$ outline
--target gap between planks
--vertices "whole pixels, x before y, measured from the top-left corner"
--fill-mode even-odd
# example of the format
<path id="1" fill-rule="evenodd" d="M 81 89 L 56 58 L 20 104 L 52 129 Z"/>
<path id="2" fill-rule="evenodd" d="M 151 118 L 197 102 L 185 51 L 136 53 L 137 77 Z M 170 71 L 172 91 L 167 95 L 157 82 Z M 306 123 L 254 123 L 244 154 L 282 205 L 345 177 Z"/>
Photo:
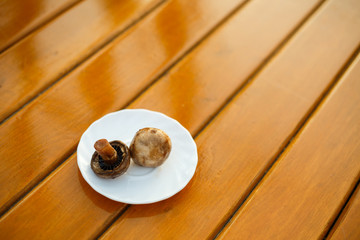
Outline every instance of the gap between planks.
<path id="1" fill-rule="evenodd" d="M 57 12 L 53 15 L 43 21 L 33 28 L 23 33 L 23 35 L 8 44 L 1 50 L 0 49 L 0 54 L 4 53 L 5 52 L 9 49 L 11 48 L 19 42 L 21 41 L 29 35 L 41 28 L 61 15 L 78 4 L 84 0 L 77 0 L 75 1 L 69 5 Z"/>
<path id="2" fill-rule="evenodd" d="M 343 213 L 344 210 L 347 206 L 352 197 L 353 197 L 356 190 L 360 185 L 360 178 L 358 178 L 357 182 L 343 205 L 338 213 L 339 214 L 336 214 L 333 222 L 330 226 L 328 230 L 325 234 L 323 238 L 324 239 L 328 239 L 329 235 L 335 226 L 337 222 Z"/>
<path id="3" fill-rule="evenodd" d="M 102 44 L 95 48 L 87 55 L 82 59 L 80 59 L 77 63 L 58 78 L 55 81 L 51 82 L 43 87 L 35 96 L 31 98 L 22 106 L 3 119 L 0 123 L 0 125 L 1 125 L 11 118 L 17 113 L 39 97 L 39 96 L 43 94 L 68 75 L 70 74 L 77 68 L 93 57 L 102 50 L 104 49 L 119 37 L 122 35 L 138 23 L 145 18 L 151 13 L 162 5 L 169 0 L 163 0 L 156 4 L 148 10 L 146 11 L 140 16 L 119 31 L 114 33 L 114 35 L 107 40 Z"/>
<path id="4" fill-rule="evenodd" d="M 126 210 L 127 212 L 127 209 L 132 205 L 128 204 L 119 212 L 119 214 L 114 217 L 115 218 L 109 220 L 109 221 L 101 231 L 96 235 L 95 239 L 99 239 L 113 224 Z"/>
<path id="5" fill-rule="evenodd" d="M 251 196 L 259 185 L 263 182 L 262 181 L 269 171 L 275 164 L 281 156 L 286 149 L 291 146 L 294 141 L 301 132 L 310 119 L 313 115 L 321 106 L 324 101 L 329 95 L 331 93 L 335 86 L 346 72 L 355 59 L 360 53 L 360 43 L 356 49 L 340 70 L 336 75 L 333 80 L 329 85 L 319 97 L 308 112 L 300 122 L 294 131 L 295 131 L 284 144 L 284 147 L 280 148 L 279 152 L 271 162 L 269 166 L 259 178 L 261 178 L 252 186 L 251 186 L 243 200 L 240 199 L 238 206 L 225 223 L 213 238 L 216 239 L 220 234 L 228 225 L 236 214 Z M 331 225 L 330 229 L 326 230 L 326 236 L 328 235 L 331 229 L 335 224 L 337 220 L 346 204 L 355 190 L 358 183 L 357 183 L 347 200 L 339 211 L 339 212 L 335 214 L 336 218 Z"/>

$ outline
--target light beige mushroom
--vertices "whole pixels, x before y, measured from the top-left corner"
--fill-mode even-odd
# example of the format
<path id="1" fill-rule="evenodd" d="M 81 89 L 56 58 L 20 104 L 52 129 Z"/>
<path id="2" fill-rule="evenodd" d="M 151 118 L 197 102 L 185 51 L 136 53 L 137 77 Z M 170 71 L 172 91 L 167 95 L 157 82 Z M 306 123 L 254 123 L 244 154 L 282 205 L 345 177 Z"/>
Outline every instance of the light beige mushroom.
<path id="1" fill-rule="evenodd" d="M 164 162 L 168 157 L 170 153 L 172 145 L 171 141 L 168 135 L 163 131 L 156 128 L 148 128 L 144 128 L 139 130 L 134 137 L 131 143 L 130 148 L 131 157 L 135 163 L 141 166 L 148 167 L 155 167 L 159 166 L 164 163 Z"/>

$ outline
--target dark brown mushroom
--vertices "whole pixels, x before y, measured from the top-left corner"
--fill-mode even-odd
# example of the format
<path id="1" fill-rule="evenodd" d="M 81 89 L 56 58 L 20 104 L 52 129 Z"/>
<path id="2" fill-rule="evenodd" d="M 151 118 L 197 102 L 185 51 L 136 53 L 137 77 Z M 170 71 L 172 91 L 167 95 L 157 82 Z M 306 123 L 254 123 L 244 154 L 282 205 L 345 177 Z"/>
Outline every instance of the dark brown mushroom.
<path id="1" fill-rule="evenodd" d="M 169 136 L 163 131 L 159 129 L 155 128 L 143 128 L 138 131 L 134 137 L 131 143 L 130 148 L 131 157 L 135 163 L 141 166 L 148 167 L 155 167 L 159 166 L 164 163 L 164 162 L 168 157 L 170 153 L 172 145 Z"/>
<path id="2" fill-rule="evenodd" d="M 91 161 L 91 167 L 95 174 L 103 178 L 115 178 L 125 173 L 128 168 L 130 164 L 130 152 L 128 147 L 123 142 L 119 141 L 111 141 L 110 143 L 105 139 L 100 139 L 93 145 L 96 150 L 93 155 Z"/>

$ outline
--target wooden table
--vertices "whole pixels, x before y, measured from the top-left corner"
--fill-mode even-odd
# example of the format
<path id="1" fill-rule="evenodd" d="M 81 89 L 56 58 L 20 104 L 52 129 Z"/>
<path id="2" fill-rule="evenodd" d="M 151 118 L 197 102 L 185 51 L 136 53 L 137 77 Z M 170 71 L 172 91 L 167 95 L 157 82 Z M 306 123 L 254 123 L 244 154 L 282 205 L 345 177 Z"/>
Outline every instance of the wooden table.
<path id="1" fill-rule="evenodd" d="M 360 0 L 354 0 L 198 0 L 194 1 L 180 0 L 32 0 L 24 1 L 2 0 L 0 4 L 0 122 L 0 153 L 1 157 L 0 174 L 0 239 L 299 239 L 360 239 L 360 54 Z M 129 205 L 108 199 L 97 193 L 85 182 L 77 166 L 76 148 L 80 137 L 92 122 L 104 115 L 125 108 L 143 108 L 161 112 L 177 120 L 190 131 L 197 145 L 199 161 L 194 177 L 183 190 L 167 200 L 147 205 Z"/>

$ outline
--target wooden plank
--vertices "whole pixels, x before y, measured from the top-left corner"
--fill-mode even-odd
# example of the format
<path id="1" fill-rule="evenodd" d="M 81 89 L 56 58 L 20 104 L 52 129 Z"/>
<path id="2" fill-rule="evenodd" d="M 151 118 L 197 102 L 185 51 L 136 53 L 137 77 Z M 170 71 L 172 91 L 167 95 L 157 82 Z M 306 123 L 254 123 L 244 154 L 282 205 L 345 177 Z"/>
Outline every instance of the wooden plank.
<path id="1" fill-rule="evenodd" d="M 360 201 L 360 187 L 358 186 L 350 200 L 345 207 L 340 217 L 337 221 L 329 235 L 327 239 L 336 240 L 356 240 L 360 239 Z"/>
<path id="2" fill-rule="evenodd" d="M 0 180 L 13 180 L 0 189 L 0 212 L 9 207 L 16 199 L 33 186 L 74 151 L 79 138 L 84 130 L 95 120 L 109 112 L 117 110 L 126 104 L 147 86 L 163 71 L 200 39 L 215 25 L 244 0 L 230 0 L 219 2 L 215 0 L 200 0 L 197 4 L 184 0 L 177 0 L 166 3 L 106 48 L 55 85 L 0 126 L 0 136 L 8 136 L 0 139 L 0 145 L 8 147 L 0 149 L 0 156 L 10 159 L 6 164 L 0 164 Z"/>
<path id="3" fill-rule="evenodd" d="M 7 117 L 51 84 L 104 45 L 115 36 L 163 0 L 157 0 L 141 1 L 125 0 L 120 3 L 116 0 L 89 0 L 80 3 L 56 19 L 34 33 L 30 35 L 9 50 L 0 55 L 0 70 L 1 74 L 0 81 L 1 83 L 0 94 L 7 104 L 0 104 L 0 121 Z"/>
<path id="4" fill-rule="evenodd" d="M 250 69 L 237 72 L 238 67 L 234 66 L 228 76 L 232 81 L 233 87 L 245 80 L 247 76 L 266 56 L 281 40 L 281 34 L 283 38 L 318 2 L 314 1 L 303 1 L 293 5 L 286 5 L 286 1 L 279 1 L 273 5 L 272 11 L 267 11 L 269 2 L 264 0 L 252 2 L 227 23 L 200 46 L 203 50 L 195 51 L 185 58 L 198 59 L 194 64 L 207 64 L 211 70 L 220 61 L 225 61 L 229 58 L 234 59 L 236 54 L 243 56 L 247 49 L 259 48 L 263 53 L 263 57 L 249 65 L 243 65 Z M 33 236 L 31 229 L 37 229 L 42 228 L 43 235 L 52 236 L 52 228 L 47 226 L 52 225 L 61 226 L 63 231 L 56 233 L 57 236 L 65 238 L 70 234 L 84 237 L 93 235 L 100 222 L 110 222 L 114 215 L 111 211 L 107 217 L 102 217 L 102 210 L 94 206 L 91 200 L 99 195 L 91 190 L 84 190 L 77 188 L 71 188 L 71 192 L 62 197 L 62 209 L 58 208 L 58 202 L 51 200 L 53 196 L 58 195 L 69 182 L 81 181 L 78 176 L 70 173 L 63 173 L 63 171 L 69 172 L 76 160 L 73 156 L 65 165 L 64 169 L 53 174 L 41 185 L 2 218 L 0 224 L 0 229 L 5 229 L 4 233 L 14 234 L 14 228 L 20 229 L 24 231 L 16 231 L 16 237 Z M 217 87 L 217 76 L 212 76 L 213 72 L 209 71 L 206 75 L 202 75 L 198 78 L 184 78 L 183 84 L 189 85 L 191 81 L 197 81 L 202 84 L 202 78 L 208 79 L 212 90 L 204 91 L 200 97 L 215 97 L 222 101 L 229 92 L 215 91 Z M 154 106 L 166 104 L 162 99 L 165 93 L 158 88 L 159 84 L 155 85 L 143 94 L 140 98 L 148 98 L 153 95 L 153 91 L 158 92 L 159 101 L 155 101 Z M 258 35 L 254 35 L 252 30 L 246 24 L 242 25 L 238 23 L 252 21 L 258 32 L 263 33 L 261 42 L 253 41 Z M 246 46 L 239 46 L 234 39 L 233 45 L 229 45 L 228 37 L 230 33 L 236 33 L 241 37 Z M 96 218 L 93 228 L 83 228 L 75 229 L 72 225 Z M 271 29 L 284 29 L 277 38 L 270 38 L 273 42 L 271 46 L 266 36 L 272 34 Z M 187 101 L 194 99 L 199 95 L 196 91 L 186 97 L 179 95 L 175 102 Z M 204 51 L 209 51 L 208 56 L 212 54 L 211 61 L 205 62 L 195 56 Z M 185 60 L 173 69 L 182 69 L 184 73 L 189 74 L 188 62 Z M 233 50 L 219 57 L 218 50 L 224 46 L 235 46 Z M 198 113 L 197 117 L 206 121 L 212 116 L 207 114 L 210 110 Z M 179 115 L 178 121 L 184 122 L 193 111 L 185 111 L 182 119 Z M 256 21 L 258 12 L 272 21 Z M 143 100 L 131 105 L 132 108 L 141 108 Z M 190 121 L 189 129 L 194 135 L 198 126 L 192 126 Z M 76 215 L 76 220 L 68 220 L 69 215 Z M 180 111 L 182 109 L 180 104 L 173 105 Z M 191 121 L 197 125 L 202 125 L 201 121 Z M 51 201 L 42 202 L 45 195 Z M 30 222 L 26 220 L 29 215 L 34 216 Z M 208 104 L 205 100 L 201 105 L 206 108 Z M 117 214 L 124 206 L 120 205 L 116 211 Z M 174 80 L 179 78 L 174 75 L 170 73 Z M 79 213 L 78 208 L 87 208 Z M 281 21 L 285 16 L 289 21 Z M 241 62 L 245 62 L 249 59 L 245 57 Z M 14 222 L 24 224 L 15 226 Z M 241 79 L 237 83 L 233 78 Z M 53 220 L 53 214 L 59 217 Z M 163 113 L 170 114 L 169 109 Z M 219 100 L 218 105 L 214 109 L 222 104 Z M 252 40 L 254 46 L 250 47 Z M 37 206 L 45 206 L 38 209 Z M 165 81 L 166 77 L 159 82 Z M 181 74 L 180 70 L 175 72 Z M 89 201 L 88 205 L 85 200 Z M 233 27 L 225 27 L 229 25 Z"/>
<path id="5" fill-rule="evenodd" d="M 0 52 L 28 34 L 40 25 L 44 24 L 50 19 L 59 14 L 78 2 L 79 0 L 31 0 L 24 1 L 2 0 L 0 2 Z"/>
<path id="6" fill-rule="evenodd" d="M 342 80 L 310 120 L 301 133 L 291 144 L 247 201 L 244 206 L 234 217 L 226 229 L 220 235 L 219 239 L 264 239 L 268 238 L 289 239 L 322 239 L 331 224 L 358 180 L 360 169 L 360 104 L 360 80 L 360 54 L 356 60 Z"/>
<path id="7" fill-rule="evenodd" d="M 336 11 L 327 7 L 300 32 L 286 49 L 269 66 L 272 70 L 264 70 L 258 78 L 219 115 L 197 139 L 199 150 L 199 166 L 194 178 L 184 190 L 170 199 L 156 204 L 131 207 L 129 213 L 120 218 L 122 222 L 126 220 L 128 226 L 134 224 L 117 236 L 129 237 L 135 232 L 139 232 L 134 225 L 141 226 L 148 234 L 149 238 L 176 237 L 170 234 L 178 233 L 178 238 L 192 235 L 191 239 L 201 236 L 214 235 L 208 231 L 214 231 L 229 215 L 234 208 L 240 196 L 246 193 L 261 171 L 267 167 L 273 156 L 277 154 L 284 141 L 296 127 L 298 123 L 352 52 L 357 44 L 356 38 L 360 33 L 356 32 L 356 22 L 351 21 L 335 24 L 330 32 L 324 27 L 324 23 L 338 22 Z M 18 204 L 0 220 L 0 229 L 5 229 L 13 234 L 14 229 L 28 229 L 26 217 L 32 214 L 34 223 L 46 226 L 48 221 L 47 213 L 55 211 L 60 220 L 53 224 L 62 226 L 65 235 L 71 227 L 61 219 L 64 214 L 75 214 L 80 224 L 83 219 L 97 218 L 98 209 L 90 203 L 91 209 L 83 199 L 89 198 L 89 203 L 94 196 L 79 189 L 73 190 L 62 202 L 65 212 L 58 208 L 56 202 L 47 202 L 45 207 L 40 209 L 33 206 L 39 206 L 42 197 L 36 193 L 40 190 L 45 195 L 50 197 L 61 193 L 61 189 L 69 182 L 79 181 L 78 176 L 59 172 L 51 176 L 29 196 Z M 145 92 L 140 98 L 148 98 L 151 91 L 158 91 L 159 101 L 155 101 L 154 106 L 165 104 L 161 101 L 164 92 L 159 91 L 160 81 Z M 321 42 L 338 30 L 348 31 L 351 27 L 355 29 L 353 37 L 338 35 L 331 38 L 326 47 Z M 197 78 L 182 78 L 191 81 L 200 81 L 201 78 L 212 79 L 212 71 L 205 75 L 201 75 Z M 296 68 L 286 68 L 286 73 L 282 72 L 284 64 L 291 60 Z M 249 9 L 258 1 L 253 1 L 240 12 L 239 16 Z M 191 110 L 183 112 L 184 118 L 179 118 L 181 122 L 189 117 Z M 314 62 L 326 62 L 317 69 L 313 69 Z M 219 58 L 214 58 L 213 65 L 208 65 L 209 70 L 218 64 Z M 79 213 L 76 206 L 83 206 L 88 211 Z M 17 236 L 32 234 L 28 232 L 15 231 Z M 195 60 L 199 50 L 187 55 Z M 315 58 L 311 63 L 303 57 L 309 55 Z M 203 60 L 199 59 L 192 66 L 202 65 Z M 131 107 L 143 107 L 138 100 Z M 113 229 L 112 233 L 118 232 L 119 221 Z M 285 81 L 294 74 L 298 77 L 291 81 Z M 343 43 L 341 49 L 335 48 L 340 40 Z M 189 66 L 185 60 L 178 67 Z M 194 92 L 189 99 L 198 96 L 198 92 Z M 184 95 L 177 97 L 179 102 L 184 100 Z M 220 29 L 209 41 L 223 31 Z M 317 88 L 308 93 L 308 89 L 313 86 Z M 224 38 L 223 44 L 227 44 L 228 37 Z M 264 134 L 270 137 L 258 139 Z M 174 107 L 181 109 L 179 104 L 174 104 Z M 177 224 L 173 221 L 169 222 L 168 219 L 176 219 Z M 66 176 L 57 179 L 57 174 Z M 79 205 L 72 199 L 79 199 Z M 14 222 L 25 224 L 15 226 Z M 303 9 L 299 5 L 293 9 Z M 297 90 L 300 95 L 293 95 Z M 325 50 L 332 47 L 334 51 Z M 302 94 L 307 98 L 299 98 Z M 269 1 L 260 1 L 264 4 Z M 279 122 L 278 116 L 282 116 Z M 192 125 L 189 129 L 195 129 Z M 232 143 L 238 143 L 237 147 Z M 69 161 L 75 161 L 74 157 Z"/>
<path id="8" fill-rule="evenodd" d="M 232 101 L 196 139 L 199 153 L 199 163 L 194 178 L 184 190 L 170 199 L 150 205 L 132 205 L 105 233 L 101 239 L 113 239 L 120 235 L 125 239 L 202 239 L 213 238 L 254 186 L 292 135 L 323 91 L 331 83 L 338 71 L 357 46 L 360 35 L 359 23 L 360 19 L 360 3 L 355 0 L 329 1 L 321 10 L 256 78 L 245 90 Z M 254 239 L 232 235 L 226 239 Z M 255 212 L 260 219 L 265 210 Z M 261 239 L 267 239 L 270 237 L 262 235 Z M 342 45 L 342 49 L 338 49 L 340 41 Z M 283 224 L 278 221 L 277 228 Z M 141 232 L 137 227 L 141 225 Z M 266 225 L 261 228 L 267 229 Z"/>

